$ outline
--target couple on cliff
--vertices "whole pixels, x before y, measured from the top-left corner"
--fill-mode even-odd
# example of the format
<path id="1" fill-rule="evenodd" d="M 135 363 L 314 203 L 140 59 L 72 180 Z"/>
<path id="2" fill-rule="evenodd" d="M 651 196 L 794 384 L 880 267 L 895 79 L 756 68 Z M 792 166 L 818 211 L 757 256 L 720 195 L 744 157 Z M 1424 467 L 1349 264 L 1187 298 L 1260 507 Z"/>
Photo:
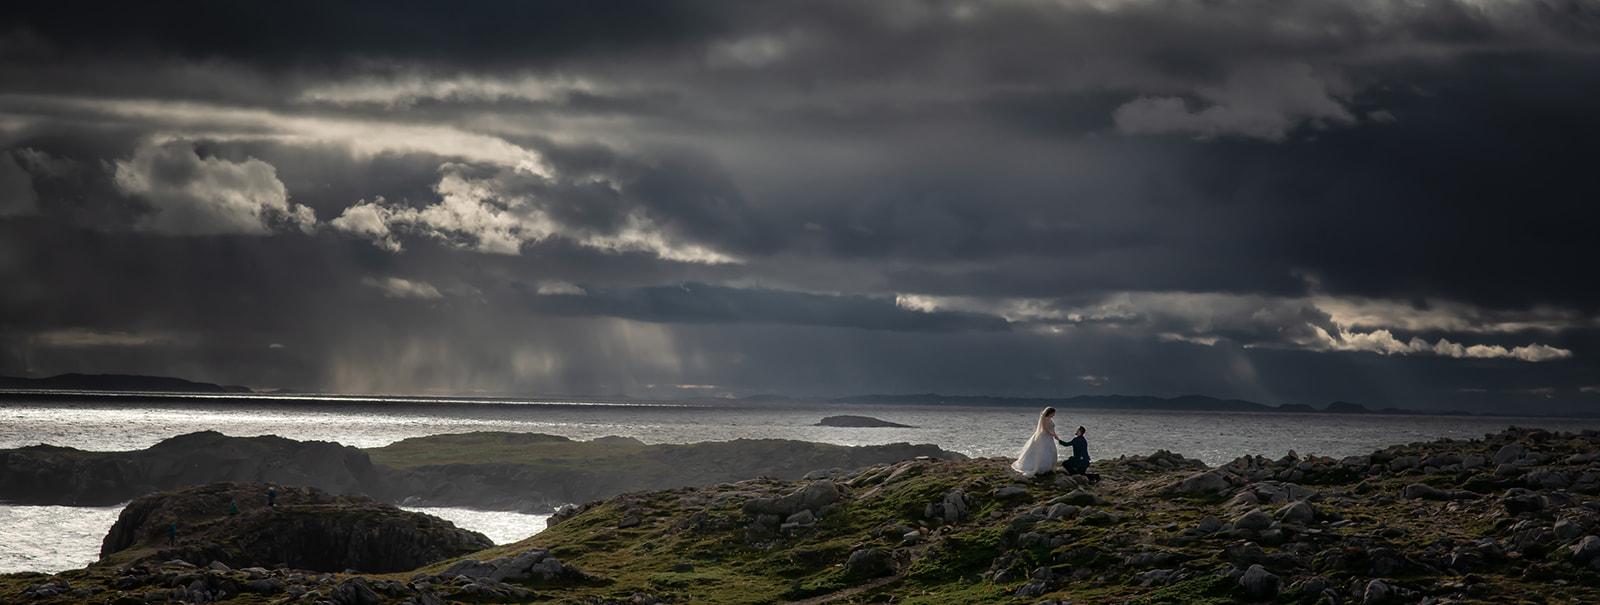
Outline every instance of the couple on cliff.
<path id="1" fill-rule="evenodd" d="M 1055 471 L 1057 457 L 1056 444 L 1072 448 L 1072 455 L 1060 464 L 1069 474 L 1086 475 L 1092 480 L 1098 480 L 1098 475 L 1087 472 L 1090 461 L 1085 436 L 1086 428 L 1079 426 L 1073 439 L 1069 441 L 1061 440 L 1055 430 L 1054 417 L 1056 410 L 1052 407 L 1046 407 L 1041 413 L 1035 430 L 1021 450 L 1011 468 L 1021 474 L 1030 477 Z"/>

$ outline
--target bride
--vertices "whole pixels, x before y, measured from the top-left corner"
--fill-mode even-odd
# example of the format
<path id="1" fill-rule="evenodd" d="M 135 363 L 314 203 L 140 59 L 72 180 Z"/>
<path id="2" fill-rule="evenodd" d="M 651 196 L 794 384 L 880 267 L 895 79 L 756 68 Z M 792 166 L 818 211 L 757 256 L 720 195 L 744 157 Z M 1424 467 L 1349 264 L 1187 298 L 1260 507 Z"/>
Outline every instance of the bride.
<path id="1" fill-rule="evenodd" d="M 1056 410 L 1052 407 L 1046 407 L 1041 413 L 1035 430 L 1017 456 L 1017 460 L 1011 465 L 1012 469 L 1028 477 L 1053 471 L 1056 463 L 1056 446 L 1059 439 L 1055 430 L 1053 418 Z"/>

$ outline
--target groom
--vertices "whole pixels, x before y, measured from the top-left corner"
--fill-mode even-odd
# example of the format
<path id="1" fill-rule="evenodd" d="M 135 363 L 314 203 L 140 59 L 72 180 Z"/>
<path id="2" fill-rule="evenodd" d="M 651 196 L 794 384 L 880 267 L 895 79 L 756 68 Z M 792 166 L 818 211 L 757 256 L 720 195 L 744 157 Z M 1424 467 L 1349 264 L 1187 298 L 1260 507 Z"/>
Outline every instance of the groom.
<path id="1" fill-rule="evenodd" d="M 1099 474 L 1087 472 L 1091 460 L 1087 451 L 1087 442 L 1084 436 L 1086 432 L 1085 427 L 1081 426 L 1076 429 L 1075 437 L 1070 441 L 1057 441 L 1062 447 L 1070 446 L 1072 450 L 1072 455 L 1062 462 L 1062 466 L 1070 474 L 1087 476 L 1092 482 L 1100 480 Z"/>

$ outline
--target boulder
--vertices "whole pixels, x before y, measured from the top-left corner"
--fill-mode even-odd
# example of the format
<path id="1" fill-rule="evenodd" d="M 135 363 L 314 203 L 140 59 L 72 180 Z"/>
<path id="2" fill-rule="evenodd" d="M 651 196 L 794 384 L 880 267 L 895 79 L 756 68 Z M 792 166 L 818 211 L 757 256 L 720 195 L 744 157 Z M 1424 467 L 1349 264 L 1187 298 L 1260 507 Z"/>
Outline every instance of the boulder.
<path id="1" fill-rule="evenodd" d="M 359 577 L 353 577 L 342 582 L 333 589 L 331 596 L 333 601 L 340 605 L 382 605 L 386 602 L 368 583 L 366 579 Z"/>
<path id="2" fill-rule="evenodd" d="M 1491 460 L 1495 465 L 1510 463 L 1524 458 L 1527 454 L 1527 450 L 1523 445 L 1516 443 L 1512 443 L 1502 447 L 1492 456 Z"/>
<path id="3" fill-rule="evenodd" d="M 1281 582 L 1280 578 L 1268 571 L 1259 564 L 1253 564 L 1239 577 L 1238 584 L 1251 596 L 1256 598 L 1267 599 L 1275 597 L 1279 591 Z"/>
<path id="4" fill-rule="evenodd" d="M 394 572 L 409 569 L 491 547 L 493 543 L 481 534 L 460 529 L 448 521 L 355 496 L 335 496 L 309 488 L 279 488 L 277 507 L 265 507 L 266 484 L 218 483 L 153 494 L 135 500 L 126 506 L 102 543 L 102 560 L 119 563 L 180 559 L 205 564 L 217 562 L 233 568 L 287 564 L 295 568 L 322 571 Z M 171 524 L 178 523 L 177 544 L 168 544 Z M 232 503 L 239 504 L 239 514 L 228 514 Z"/>
<path id="5" fill-rule="evenodd" d="M 1081 507 L 1075 505 L 1063 503 L 1056 503 L 1048 507 L 1046 514 L 1047 518 L 1052 519 L 1070 518 L 1078 514 L 1081 509 Z"/>
<path id="6" fill-rule="evenodd" d="M 1258 509 L 1253 509 L 1237 517 L 1233 521 L 1233 525 L 1236 529 L 1259 530 L 1265 529 L 1271 526 L 1273 520 L 1270 516 Z"/>
<path id="7" fill-rule="evenodd" d="M 1288 523 L 1294 523 L 1303 525 L 1312 523 L 1315 519 L 1316 515 L 1315 509 L 1308 503 L 1304 501 L 1299 501 L 1288 504 L 1277 510 L 1275 515 L 1280 521 Z"/>
<path id="8" fill-rule="evenodd" d="M 1053 502 L 1084 506 L 1103 503 L 1102 499 L 1092 493 L 1080 489 L 1053 500 Z"/>
<path id="9" fill-rule="evenodd" d="M 1007 499 L 1025 496 L 1029 493 L 1025 486 L 1017 485 L 1008 485 L 996 489 L 992 495 L 998 499 Z"/>
<path id="10" fill-rule="evenodd" d="M 1225 491 L 1231 487 L 1231 483 L 1221 474 L 1215 471 L 1206 471 L 1189 476 L 1170 486 L 1168 490 L 1175 493 L 1193 495 L 1219 493 Z"/>
<path id="11" fill-rule="evenodd" d="M 1555 523 L 1552 530 L 1557 539 L 1564 542 L 1576 539 L 1583 534 L 1583 527 L 1569 519 L 1562 519 Z"/>
<path id="12" fill-rule="evenodd" d="M 1574 561 L 1581 564 L 1590 562 L 1600 557 L 1600 536 L 1590 535 L 1584 537 L 1577 543 L 1570 547 L 1571 556 Z"/>
<path id="13" fill-rule="evenodd" d="M 893 557 L 889 552 L 879 548 L 863 548 L 852 551 L 846 561 L 844 568 L 847 576 L 855 578 L 873 578 L 891 574 L 894 570 Z"/>
<path id="14" fill-rule="evenodd" d="M 1381 580 L 1374 579 L 1367 584 L 1362 592 L 1361 598 L 1363 605 L 1381 605 L 1390 601 L 1395 595 L 1394 589 L 1386 583 Z"/>
<path id="15" fill-rule="evenodd" d="M 744 511 L 748 514 L 754 516 L 765 514 L 777 515 L 785 518 L 803 510 L 816 511 L 829 504 L 839 501 L 843 496 L 843 490 L 832 480 L 820 480 L 809 483 L 786 495 L 778 498 L 761 497 L 745 502 Z"/>

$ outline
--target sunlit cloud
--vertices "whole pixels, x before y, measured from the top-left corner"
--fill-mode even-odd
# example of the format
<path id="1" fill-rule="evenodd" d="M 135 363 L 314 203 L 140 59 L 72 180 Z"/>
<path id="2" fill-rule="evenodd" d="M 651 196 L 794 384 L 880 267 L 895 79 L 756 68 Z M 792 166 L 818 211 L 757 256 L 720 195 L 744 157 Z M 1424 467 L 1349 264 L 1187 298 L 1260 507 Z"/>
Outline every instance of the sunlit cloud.
<path id="1" fill-rule="evenodd" d="M 434 286 L 426 282 L 412 280 L 396 277 L 367 277 L 362 279 L 362 284 L 380 290 L 385 298 L 432 300 L 442 298 L 440 291 Z"/>

